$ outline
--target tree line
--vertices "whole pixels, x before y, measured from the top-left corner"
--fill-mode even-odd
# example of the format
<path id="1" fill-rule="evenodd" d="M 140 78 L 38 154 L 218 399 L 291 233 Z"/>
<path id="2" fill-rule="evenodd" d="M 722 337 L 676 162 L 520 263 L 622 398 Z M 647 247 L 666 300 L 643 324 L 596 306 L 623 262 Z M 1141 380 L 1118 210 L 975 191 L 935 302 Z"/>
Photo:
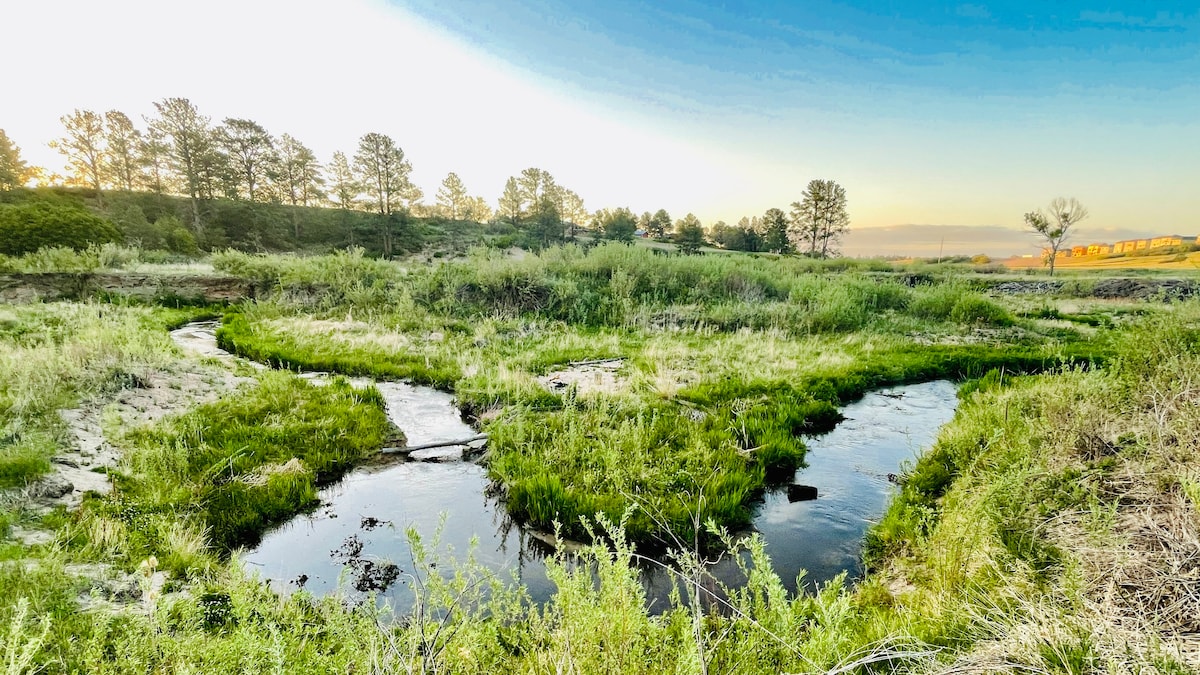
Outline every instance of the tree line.
<path id="1" fill-rule="evenodd" d="M 778 208 L 770 208 L 762 216 L 744 217 L 734 226 L 719 220 L 706 230 L 695 215 L 690 213 L 673 224 L 665 209 L 635 217 L 629 209 L 601 210 L 593 218 L 593 229 L 612 239 L 630 240 L 638 233 L 650 238 L 674 241 L 685 254 L 695 252 L 708 243 L 729 250 L 790 254 L 799 253 L 807 256 L 824 258 L 836 255 L 842 238 L 850 227 L 845 189 L 834 181 L 817 179 L 810 182 L 799 200 L 792 203 L 790 214 Z"/>
<path id="2" fill-rule="evenodd" d="M 838 241 L 848 226 L 844 190 L 833 181 L 813 180 L 788 214 L 776 207 L 732 226 L 719 221 L 706 230 L 692 213 L 674 222 L 664 209 L 636 216 L 626 207 L 588 212 L 581 197 L 541 168 L 530 167 L 507 180 L 493 210 L 485 198 L 471 193 L 457 173 L 448 173 L 436 192 L 433 205 L 424 204 L 425 193 L 411 181 L 412 164 L 392 137 L 375 131 L 363 135 L 352 153 L 336 152 L 324 164 L 304 142 L 286 133 L 276 136 L 254 120 L 230 117 L 215 123 L 186 98 L 167 98 L 154 103 L 155 115 L 145 116 L 140 127 L 122 111 L 76 110 L 60 118 L 64 133 L 49 144 L 66 158 L 66 177 L 27 166 L 8 137 L 0 129 L 0 189 L 31 181 L 88 188 L 99 207 L 120 223 L 127 234 L 145 244 L 173 249 L 299 245 L 312 218 L 301 217 L 302 209 L 290 208 L 289 242 L 263 233 L 281 225 L 250 226 L 236 240 L 229 233 L 240 219 L 262 220 L 263 213 L 236 205 L 272 204 L 294 207 L 322 207 L 374 216 L 341 218 L 351 245 L 369 238 L 378 252 L 388 257 L 411 248 L 415 217 L 493 224 L 499 234 L 511 234 L 515 244 L 536 249 L 574 238 L 582 228 L 613 239 L 630 240 L 636 235 L 675 242 L 687 253 L 709 244 L 732 250 L 803 254 L 821 257 L 836 255 Z M 143 200 L 105 205 L 105 193 L 167 195 L 184 200 L 187 208 L 168 213 Z"/>
<path id="3" fill-rule="evenodd" d="M 455 219 L 485 220 L 491 215 L 484 199 L 469 196 L 457 175 L 449 174 L 432 210 L 422 206 L 423 193 L 410 179 L 412 167 L 399 145 L 388 135 L 375 132 L 363 134 L 352 156 L 336 151 L 328 163 L 322 165 L 311 148 L 290 134 L 274 135 L 253 119 L 227 118 L 215 124 L 187 98 L 167 98 L 153 104 L 157 114 L 144 118 L 145 128 L 140 130 L 124 112 L 77 110 L 61 118 L 65 134 L 50 144 L 67 158 L 67 183 L 91 188 L 103 209 L 103 190 L 140 191 L 186 197 L 190 204 L 190 227 L 201 236 L 205 225 L 199 204 L 216 199 L 297 206 L 327 206 L 378 213 L 382 218 L 386 254 L 391 254 L 390 217 L 402 212 L 435 211 Z"/>

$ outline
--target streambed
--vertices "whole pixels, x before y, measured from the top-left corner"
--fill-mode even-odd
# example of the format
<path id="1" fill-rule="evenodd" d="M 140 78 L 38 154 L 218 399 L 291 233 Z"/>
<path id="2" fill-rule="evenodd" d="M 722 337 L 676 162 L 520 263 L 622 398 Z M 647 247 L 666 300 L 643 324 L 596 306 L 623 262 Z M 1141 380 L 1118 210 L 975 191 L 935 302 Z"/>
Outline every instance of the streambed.
<path id="1" fill-rule="evenodd" d="M 359 468 L 319 493 L 323 506 L 311 514 L 301 515 L 265 534 L 259 546 L 242 558 L 281 590 L 303 586 L 318 595 L 340 588 L 353 594 L 354 572 L 346 568 L 348 548 L 358 560 L 395 563 L 403 575 L 413 571 L 406 529 L 413 527 L 429 545 L 437 535 L 438 549 L 462 559 L 472 550 L 475 561 L 505 579 L 512 577 L 524 585 L 534 602 L 547 602 L 555 589 L 546 576 L 544 560 L 550 549 L 510 520 L 497 498 L 489 495 L 485 469 L 475 463 L 461 461 L 461 447 L 428 451 L 421 459 L 441 461 L 411 461 Z M 852 579 L 859 575 L 861 544 L 867 527 L 882 515 L 895 488 L 887 478 L 933 442 L 940 427 L 952 418 L 958 402 L 953 382 L 936 381 L 875 391 L 841 410 L 846 419 L 831 432 L 808 440 L 807 466 L 796 472 L 795 482 L 817 487 L 817 500 L 790 502 L 786 489 L 769 490 L 757 507 L 752 526 L 764 538 L 774 569 L 790 592 L 796 590 L 799 570 L 807 570 L 802 583 L 809 588 L 847 571 Z M 411 446 L 471 437 L 477 432 L 463 422 L 450 394 L 403 383 L 379 382 L 391 420 L 404 431 Z M 671 574 L 651 563 L 641 574 L 652 610 L 665 610 L 672 585 Z M 727 556 L 708 570 L 721 583 L 738 586 L 743 580 L 735 561 Z M 412 605 L 411 591 L 402 580 L 388 588 L 384 596 L 400 609 Z M 179 333 L 194 339 L 196 329 Z"/>

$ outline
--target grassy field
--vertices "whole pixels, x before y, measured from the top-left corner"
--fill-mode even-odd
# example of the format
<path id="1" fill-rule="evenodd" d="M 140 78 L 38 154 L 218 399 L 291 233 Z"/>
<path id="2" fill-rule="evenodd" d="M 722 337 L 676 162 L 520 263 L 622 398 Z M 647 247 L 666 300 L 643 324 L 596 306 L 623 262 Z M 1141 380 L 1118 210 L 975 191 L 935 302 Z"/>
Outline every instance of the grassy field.
<path id="1" fill-rule="evenodd" d="M 1169 270 L 1175 272 L 1194 272 L 1200 269 L 1200 251 L 1182 252 L 1173 251 L 1168 253 L 1136 255 L 1097 255 L 1063 258 L 1056 261 L 1056 270 L 1068 271 Z M 1040 258 L 1013 258 L 1002 261 L 1006 267 L 1016 270 L 1045 268 Z"/>
<path id="2" fill-rule="evenodd" d="M 496 256 L 401 273 L 377 266 L 348 285 L 321 268 L 347 269 L 346 261 L 305 261 L 316 269 L 298 273 L 295 260 L 272 260 L 229 254 L 217 264 L 229 272 L 281 279 L 281 298 L 229 315 L 218 339 L 229 350 L 277 366 L 409 379 L 456 392 L 459 404 L 492 436 L 488 467 L 514 517 L 544 531 L 559 527 L 571 538 L 587 538 L 584 519 L 626 517 L 625 534 L 638 544 L 692 539 L 686 524 L 711 518 L 721 527 L 740 529 L 749 523 L 750 505 L 766 486 L 790 476 L 805 457 L 800 435 L 830 428 L 837 419 L 836 407 L 878 386 L 947 377 L 954 379 L 976 378 L 996 368 L 1025 373 L 1104 359 L 1105 343 L 1073 329 L 1022 318 L 954 280 L 911 288 L 892 280 L 828 271 L 813 261 L 663 258 L 638 248 L 611 245 L 585 252 L 566 248 L 516 260 Z M 623 364 L 604 388 L 585 382 L 557 391 L 539 380 L 573 363 L 620 358 Z M 289 278 L 325 279 L 320 296 L 298 304 L 287 299 Z"/>
<path id="3" fill-rule="evenodd" d="M 1197 669 L 1195 563 L 1200 531 L 1199 420 L 1200 310 L 1196 306 L 1047 296 L 992 299 L 961 277 L 936 275 L 913 285 L 858 264 L 736 256 L 680 258 L 617 244 L 585 252 L 568 247 L 517 260 L 491 254 L 439 265 L 395 265 L 349 253 L 317 258 L 217 255 L 216 270 L 275 283 L 275 297 L 225 309 L 220 343 L 252 359 L 279 366 L 409 379 L 454 392 L 460 404 L 491 437 L 486 465 L 513 516 L 594 544 L 548 564 L 557 592 L 544 607 L 464 559 L 444 560 L 433 545 L 418 546 L 417 568 L 457 570 L 452 576 L 429 575 L 422 606 L 400 621 L 372 605 L 270 591 L 238 565 L 235 551 L 268 525 L 312 506 L 315 488 L 375 452 L 389 432 L 377 392 L 341 382 L 317 387 L 291 374 L 196 360 L 174 349 L 165 329 L 211 312 L 92 302 L 0 307 L 0 441 L 6 532 L 47 532 L 36 544 L 9 538 L 0 550 L 0 641 L 7 672 L 661 673 L 910 672 L 1187 673 Z M 812 595 L 788 596 L 756 539 L 733 541 L 720 532 L 746 524 L 753 496 L 804 461 L 802 434 L 831 427 L 840 405 L 877 386 L 944 377 L 963 381 L 962 405 L 933 448 L 903 475 L 903 489 L 866 541 L 870 574 L 852 589 L 837 580 Z M 713 526 L 705 545 L 746 549 L 749 582 L 717 610 L 680 602 L 660 616 L 648 615 L 634 563 L 643 548 L 696 539 L 697 522 Z M 59 411 L 78 406 L 102 411 L 106 439 L 120 451 L 111 495 L 90 494 L 78 510 L 39 508 L 21 488 L 47 473 L 71 436 Z M 199 367 L 230 370 L 231 389 L 136 425 L 118 415 L 120 395 Z M 679 551 L 682 595 L 704 580 L 695 559 Z M 579 364 L 609 359 L 602 370 Z"/>

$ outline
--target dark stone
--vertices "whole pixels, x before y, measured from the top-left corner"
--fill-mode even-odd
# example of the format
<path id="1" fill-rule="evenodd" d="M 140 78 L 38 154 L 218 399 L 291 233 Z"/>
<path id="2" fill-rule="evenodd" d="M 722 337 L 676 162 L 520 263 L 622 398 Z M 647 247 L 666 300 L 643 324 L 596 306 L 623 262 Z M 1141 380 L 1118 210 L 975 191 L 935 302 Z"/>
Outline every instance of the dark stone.
<path id="1" fill-rule="evenodd" d="M 73 483 L 60 476 L 52 475 L 44 478 L 30 488 L 30 495 L 34 498 L 56 499 L 71 493 L 74 489 Z"/>
<path id="2" fill-rule="evenodd" d="M 133 575 L 112 581 L 108 584 L 109 598 L 111 601 L 119 603 L 129 603 L 136 602 L 142 599 L 142 589 L 138 580 Z"/>
<path id="3" fill-rule="evenodd" d="M 818 495 L 818 489 L 814 486 L 793 484 L 788 486 L 788 496 L 789 502 L 793 502 L 813 500 L 817 499 Z"/>

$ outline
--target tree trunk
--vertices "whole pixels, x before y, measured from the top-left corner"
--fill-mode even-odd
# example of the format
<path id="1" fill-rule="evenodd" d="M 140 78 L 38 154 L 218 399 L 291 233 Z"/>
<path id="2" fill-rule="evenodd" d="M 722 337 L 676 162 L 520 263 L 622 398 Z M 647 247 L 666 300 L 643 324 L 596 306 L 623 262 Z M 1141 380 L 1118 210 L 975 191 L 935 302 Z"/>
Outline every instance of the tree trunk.
<path id="1" fill-rule="evenodd" d="M 194 192 L 192 193 L 190 200 L 192 214 L 193 228 L 198 237 L 198 240 L 202 231 L 202 224 L 200 218 L 198 203 L 198 199 Z"/>
<path id="2" fill-rule="evenodd" d="M 97 170 L 93 170 L 93 181 L 96 192 L 97 205 L 102 210 L 104 207 L 101 184 Z"/>

